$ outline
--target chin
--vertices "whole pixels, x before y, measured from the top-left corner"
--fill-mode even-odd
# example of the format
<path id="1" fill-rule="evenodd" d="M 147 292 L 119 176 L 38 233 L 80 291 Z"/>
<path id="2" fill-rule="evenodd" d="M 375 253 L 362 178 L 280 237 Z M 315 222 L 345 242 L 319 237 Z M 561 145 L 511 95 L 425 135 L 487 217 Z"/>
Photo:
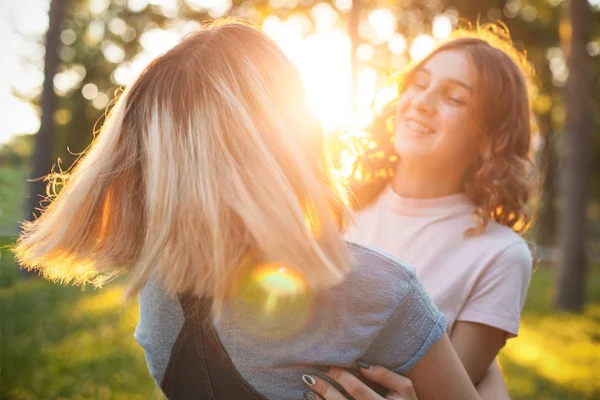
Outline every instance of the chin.
<path id="1" fill-rule="evenodd" d="M 426 158 L 432 155 L 430 146 L 427 146 L 423 144 L 415 143 L 411 143 L 411 141 L 404 140 L 397 138 L 394 144 L 394 149 L 397 155 L 401 158 Z"/>

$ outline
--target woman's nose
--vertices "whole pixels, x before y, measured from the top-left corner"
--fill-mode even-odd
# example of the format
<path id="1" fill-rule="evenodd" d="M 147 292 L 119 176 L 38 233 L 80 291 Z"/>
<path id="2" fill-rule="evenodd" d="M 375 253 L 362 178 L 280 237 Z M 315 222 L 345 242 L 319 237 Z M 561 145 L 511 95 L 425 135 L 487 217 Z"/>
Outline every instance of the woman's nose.
<path id="1" fill-rule="evenodd" d="M 435 108 L 433 94 L 430 90 L 424 90 L 416 95 L 413 99 L 413 103 L 414 107 L 420 114 L 427 115 L 433 115 L 435 112 Z"/>

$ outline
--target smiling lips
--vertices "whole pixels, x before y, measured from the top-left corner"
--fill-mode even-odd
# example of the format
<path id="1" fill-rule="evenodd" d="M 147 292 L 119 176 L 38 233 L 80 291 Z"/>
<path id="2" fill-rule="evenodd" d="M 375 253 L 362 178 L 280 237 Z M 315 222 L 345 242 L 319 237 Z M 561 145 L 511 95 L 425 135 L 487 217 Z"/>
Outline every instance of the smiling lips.
<path id="1" fill-rule="evenodd" d="M 412 133 L 416 135 L 430 135 L 434 133 L 434 131 L 430 128 L 422 123 L 416 120 L 411 118 L 407 118 L 405 122 L 405 125 L 408 130 Z"/>

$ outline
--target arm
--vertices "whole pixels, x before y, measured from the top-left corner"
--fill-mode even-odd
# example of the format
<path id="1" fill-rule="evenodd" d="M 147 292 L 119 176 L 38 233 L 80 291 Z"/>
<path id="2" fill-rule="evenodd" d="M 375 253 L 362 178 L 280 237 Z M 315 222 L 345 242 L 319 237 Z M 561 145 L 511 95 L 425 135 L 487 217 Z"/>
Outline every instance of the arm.
<path id="1" fill-rule="evenodd" d="M 476 384 L 483 383 L 477 388 L 481 396 L 487 399 L 510 399 L 500 371 L 494 360 L 508 338 L 517 336 L 520 316 L 531 277 L 532 264 L 530 251 L 525 242 L 519 242 L 508 247 L 482 272 L 466 303 L 458 316 L 450 335 L 451 341 L 456 351 L 472 381 Z"/>
<path id="2" fill-rule="evenodd" d="M 450 338 L 456 352 L 473 383 L 478 384 L 485 375 L 501 348 L 505 345 L 506 339 L 506 332 L 493 327 L 477 323 L 460 321 L 455 323 Z"/>
<path id="3" fill-rule="evenodd" d="M 489 400 L 511 400 L 508 390 L 505 384 L 503 376 L 497 361 L 492 363 L 487 373 L 477 387 L 478 392 L 482 399 Z"/>
<path id="4" fill-rule="evenodd" d="M 461 363 L 460 359 L 454 350 L 448 337 L 445 333 L 440 340 L 431 348 L 423 358 L 419 360 L 411 370 L 405 375 L 411 379 L 419 400 L 426 400 L 443 399 L 450 400 L 454 399 L 459 400 L 480 399 L 467 373 Z"/>

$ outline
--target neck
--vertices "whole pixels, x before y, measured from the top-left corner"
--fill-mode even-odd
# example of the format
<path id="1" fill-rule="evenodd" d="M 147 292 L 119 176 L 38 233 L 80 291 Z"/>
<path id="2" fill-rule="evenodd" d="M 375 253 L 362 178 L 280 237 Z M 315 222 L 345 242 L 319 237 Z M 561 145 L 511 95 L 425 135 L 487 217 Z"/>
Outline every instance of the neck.
<path id="1" fill-rule="evenodd" d="M 436 169 L 430 169 L 414 166 L 404 163 L 399 162 L 391 182 L 393 190 L 401 196 L 409 198 L 434 198 L 446 196 L 462 192 L 462 177 L 448 176 L 451 174 L 444 174 L 440 171 Z"/>

